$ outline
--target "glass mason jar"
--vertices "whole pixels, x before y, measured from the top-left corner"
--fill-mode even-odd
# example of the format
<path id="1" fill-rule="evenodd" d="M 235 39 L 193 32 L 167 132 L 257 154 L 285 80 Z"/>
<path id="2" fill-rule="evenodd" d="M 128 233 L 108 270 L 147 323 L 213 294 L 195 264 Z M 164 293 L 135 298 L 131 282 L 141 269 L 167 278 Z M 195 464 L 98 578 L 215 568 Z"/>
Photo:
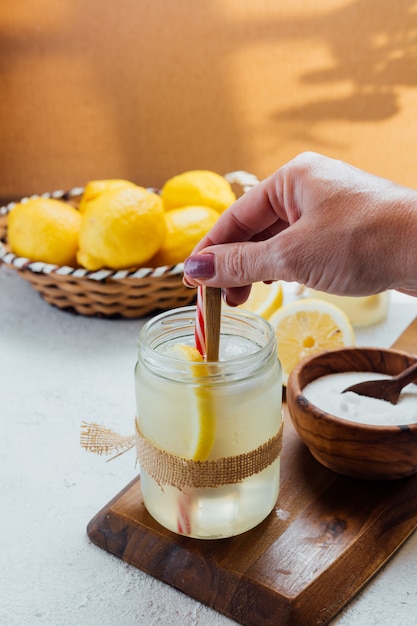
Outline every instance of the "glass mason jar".
<path id="1" fill-rule="evenodd" d="M 278 497 L 282 427 L 281 403 L 282 397 L 281 367 L 278 360 L 275 334 L 269 323 L 257 315 L 238 309 L 223 311 L 221 325 L 220 358 L 217 362 L 189 361 L 177 356 L 173 346 L 194 346 L 195 307 L 187 307 L 160 314 L 146 323 L 140 332 L 138 358 L 135 370 L 135 386 L 137 406 L 137 447 L 141 476 L 141 487 L 146 509 L 160 524 L 172 531 L 195 538 L 219 538 L 228 537 L 247 531 L 265 519 L 275 506 Z"/>

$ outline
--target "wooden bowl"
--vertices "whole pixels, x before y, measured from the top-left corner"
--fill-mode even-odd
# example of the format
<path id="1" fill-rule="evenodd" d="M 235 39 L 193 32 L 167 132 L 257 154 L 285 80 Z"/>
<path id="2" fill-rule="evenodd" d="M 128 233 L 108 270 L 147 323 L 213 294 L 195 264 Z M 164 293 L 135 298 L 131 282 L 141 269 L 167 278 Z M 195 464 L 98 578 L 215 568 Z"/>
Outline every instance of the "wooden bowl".
<path id="1" fill-rule="evenodd" d="M 324 352 L 305 360 L 291 372 L 286 390 L 288 408 L 295 429 L 316 460 L 326 467 L 338 473 L 355 478 L 377 480 L 389 480 L 407 477 L 417 472 L 417 406 L 416 410 L 416 423 L 404 425 L 372 425 L 350 421 L 330 414 L 313 405 L 303 394 L 303 390 L 309 383 L 318 378 L 329 374 L 358 371 L 380 372 L 389 376 L 397 374 L 416 361 L 416 357 L 404 352 L 394 350 L 371 348 L 342 348 L 337 350 Z"/>

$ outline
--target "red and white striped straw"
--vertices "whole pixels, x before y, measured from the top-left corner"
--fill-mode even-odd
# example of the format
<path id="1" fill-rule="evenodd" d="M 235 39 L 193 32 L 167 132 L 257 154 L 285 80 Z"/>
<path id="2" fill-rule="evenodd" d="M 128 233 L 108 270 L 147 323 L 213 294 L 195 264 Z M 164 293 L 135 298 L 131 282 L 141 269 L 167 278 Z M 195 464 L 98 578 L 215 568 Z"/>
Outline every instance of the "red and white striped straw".
<path id="1" fill-rule="evenodd" d="M 199 286 L 197 290 L 197 299 L 196 310 L 195 329 L 194 333 L 195 337 L 195 347 L 205 359 L 206 355 L 205 319 L 204 314 L 204 294 L 203 287 Z M 191 514 L 192 498 L 191 494 L 185 491 L 181 491 L 178 496 L 177 525 L 177 533 L 187 536 L 191 534 Z"/>
<path id="2" fill-rule="evenodd" d="M 198 285 L 197 292 L 196 319 L 195 324 L 195 345 L 197 349 L 204 358 L 207 352 L 206 345 L 205 327 L 204 310 L 204 306 L 203 287 Z"/>
<path id="3" fill-rule="evenodd" d="M 186 535 L 190 535 L 192 530 L 190 517 L 189 514 L 191 508 L 192 502 L 192 497 L 190 493 L 184 492 L 180 492 L 179 497 L 178 503 L 177 520 L 177 530 L 179 534 Z"/>

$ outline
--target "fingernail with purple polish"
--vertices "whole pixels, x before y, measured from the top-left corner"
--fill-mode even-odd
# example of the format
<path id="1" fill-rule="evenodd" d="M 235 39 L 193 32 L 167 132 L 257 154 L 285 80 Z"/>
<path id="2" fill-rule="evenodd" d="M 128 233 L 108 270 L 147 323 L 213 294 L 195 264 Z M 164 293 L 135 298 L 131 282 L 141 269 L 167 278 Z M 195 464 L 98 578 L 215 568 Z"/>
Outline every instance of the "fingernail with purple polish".
<path id="1" fill-rule="evenodd" d="M 200 278 L 204 279 L 213 277 L 215 273 L 215 259 L 214 254 L 208 253 L 201 253 L 203 254 L 194 255 L 187 258 L 184 263 L 184 273 L 191 278 Z"/>

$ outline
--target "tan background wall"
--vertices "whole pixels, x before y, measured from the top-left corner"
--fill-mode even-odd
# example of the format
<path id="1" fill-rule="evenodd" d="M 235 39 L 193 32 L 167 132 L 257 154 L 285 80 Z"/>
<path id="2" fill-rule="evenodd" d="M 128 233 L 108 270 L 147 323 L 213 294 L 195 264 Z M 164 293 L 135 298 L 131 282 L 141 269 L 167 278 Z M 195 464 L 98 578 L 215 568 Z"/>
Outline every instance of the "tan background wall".
<path id="1" fill-rule="evenodd" d="M 146 185 L 159 185 L 171 175 L 190 168 L 210 168 L 222 173 L 235 169 L 248 169 L 262 178 L 302 150 L 314 149 L 407 184 L 417 186 L 417 0 L 179 0 L 0 0 L 0 198 L 17 197 L 29 193 L 81 185 L 91 178 L 126 177 Z"/>

